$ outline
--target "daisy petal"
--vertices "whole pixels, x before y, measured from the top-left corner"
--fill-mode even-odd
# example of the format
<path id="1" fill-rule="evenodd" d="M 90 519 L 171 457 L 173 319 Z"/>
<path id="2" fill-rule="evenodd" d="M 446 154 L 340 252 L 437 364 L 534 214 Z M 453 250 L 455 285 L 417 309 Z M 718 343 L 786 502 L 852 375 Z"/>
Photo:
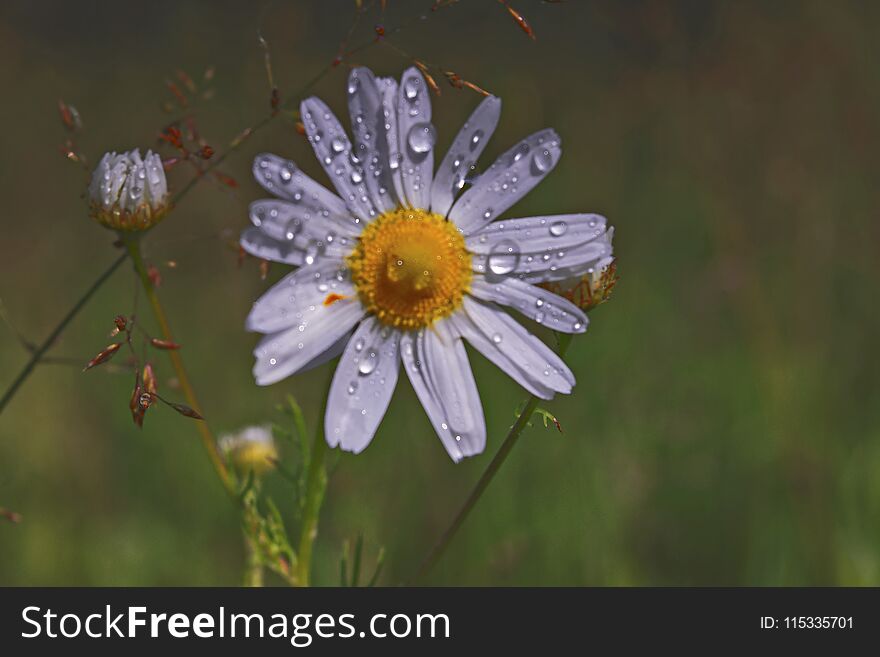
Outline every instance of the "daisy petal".
<path id="1" fill-rule="evenodd" d="M 476 274 L 471 283 L 471 293 L 478 298 L 514 308 L 528 318 L 555 331 L 567 333 L 582 333 L 586 331 L 588 318 L 577 306 L 562 297 L 513 277 L 503 277 L 496 280 L 489 280 Z"/>
<path id="2" fill-rule="evenodd" d="M 253 165 L 253 173 L 255 180 L 269 192 L 278 197 L 302 206 L 315 216 L 320 215 L 332 219 L 340 231 L 344 231 L 351 235 L 359 234 L 361 227 L 360 222 L 354 219 L 344 201 L 335 194 L 299 170 L 295 163 L 272 154 L 262 153 L 255 157 Z"/>
<path id="3" fill-rule="evenodd" d="M 436 140 L 436 131 L 431 122 L 431 108 L 430 91 L 420 71 L 412 66 L 404 72 L 397 93 L 397 114 L 399 149 L 402 159 L 400 163 L 401 178 L 408 205 L 413 208 L 426 209 L 430 207 L 431 190 L 433 174 L 433 153 Z"/>
<path id="4" fill-rule="evenodd" d="M 500 156 L 454 204 L 448 216 L 467 236 L 479 230 L 514 204 L 541 181 L 555 166 L 561 154 L 560 137 L 551 129 L 545 129 L 530 136 Z"/>
<path id="5" fill-rule="evenodd" d="M 270 334 L 307 322 L 312 315 L 335 303 L 340 303 L 344 298 L 356 298 L 356 291 L 349 279 L 342 260 L 327 259 L 310 266 L 305 266 L 287 275 L 263 294 L 254 304 L 246 320 L 246 330 Z"/>
<path id="6" fill-rule="evenodd" d="M 402 157 L 400 150 L 397 110 L 397 102 L 398 86 L 396 81 L 392 78 L 379 78 L 378 85 L 382 100 L 382 109 L 385 122 L 386 136 L 388 147 L 389 169 L 396 196 L 402 206 L 407 204 L 402 177 L 401 167 Z"/>
<path id="7" fill-rule="evenodd" d="M 265 336 L 253 351 L 257 361 L 252 369 L 257 385 L 271 385 L 301 370 L 329 349 L 333 348 L 341 337 L 350 331 L 364 316 L 363 308 L 357 299 L 345 299 L 328 306 L 319 306 L 300 323 L 282 331 Z"/>
<path id="8" fill-rule="evenodd" d="M 305 252 L 289 241 L 281 242 L 270 237 L 260 229 L 255 227 L 251 227 L 244 230 L 240 237 L 239 244 L 248 254 L 261 259 L 297 266 L 302 265 L 305 259 Z"/>
<path id="9" fill-rule="evenodd" d="M 354 153 L 361 165 L 366 170 L 365 183 L 373 203 L 380 213 L 391 211 L 398 206 L 390 171 L 388 167 L 389 157 L 386 123 L 382 103 L 382 94 L 373 73 L 369 69 L 361 67 L 352 70 L 348 80 L 349 109 L 355 142 Z"/>
<path id="10" fill-rule="evenodd" d="M 457 462 L 466 457 L 481 453 L 485 447 L 486 429 L 478 392 L 461 338 L 450 331 L 448 322 L 440 321 L 430 330 L 403 333 L 401 339 L 401 352 L 404 365 L 410 380 L 438 436 L 452 459 Z"/>
<path id="11" fill-rule="evenodd" d="M 364 180 L 364 170 L 361 164 L 352 161 L 351 142 L 343 127 L 327 105 L 318 98 L 312 97 L 301 102 L 301 114 L 306 133 L 319 161 L 351 212 L 366 223 L 376 216 L 377 212 L 367 193 L 367 189 Z"/>
<path id="12" fill-rule="evenodd" d="M 348 331 L 331 346 L 325 351 L 316 356 L 300 368 L 297 372 L 300 374 L 320 366 L 342 355 L 353 334 L 353 331 Z"/>
<path id="13" fill-rule="evenodd" d="M 521 354 L 510 354 L 508 349 L 502 347 L 504 337 L 510 329 L 505 325 L 496 326 L 489 335 L 477 326 L 466 312 L 454 314 L 450 319 L 459 334 L 478 351 L 511 378 L 532 394 L 543 399 L 551 399 L 554 395 L 554 390 L 546 386 L 536 377 L 526 375 L 514 357 L 518 357 L 522 361 Z"/>
<path id="14" fill-rule="evenodd" d="M 609 228 L 600 237 L 567 250 L 563 249 L 550 252 L 518 254 L 503 266 L 505 272 L 527 283 L 537 283 L 562 280 L 582 276 L 592 270 L 598 271 L 609 263 L 612 258 L 612 248 L 613 228 Z M 497 259 L 497 255 L 477 255 L 472 258 L 475 271 L 493 273 L 493 258 Z"/>
<path id="15" fill-rule="evenodd" d="M 553 254 L 561 249 L 569 249 L 601 237 L 606 232 L 607 218 L 597 214 L 567 214 L 535 217 L 504 219 L 490 223 L 477 232 L 470 235 L 466 240 L 469 252 L 481 254 L 489 254 L 496 250 L 500 245 L 512 242 L 517 246 L 520 254 Z"/>
<path id="16" fill-rule="evenodd" d="M 397 382 L 399 369 L 399 350 L 400 332 L 383 327 L 374 317 L 369 317 L 360 324 L 349 343 L 336 369 L 330 389 L 325 417 L 325 434 L 328 444 L 332 447 L 340 446 L 342 450 L 359 453 L 370 443 L 382 418 L 385 414 Z"/>
<path id="17" fill-rule="evenodd" d="M 431 191 L 431 211 L 442 216 L 446 216 L 452 205 L 456 194 L 462 189 L 466 177 L 484 149 L 495 129 L 499 120 L 502 100 L 491 95 L 483 100 L 463 125 L 436 172 Z"/>
<path id="18" fill-rule="evenodd" d="M 572 372 L 557 354 L 541 340 L 528 332 L 525 328 L 497 306 L 466 297 L 464 301 L 465 313 L 476 329 L 485 336 L 489 337 L 499 355 L 483 349 L 488 346 L 485 341 L 478 339 L 471 341 L 472 333 L 464 334 L 471 344 L 528 390 L 539 390 L 543 388 L 565 394 L 570 392 L 575 383 L 575 378 Z M 499 362 L 503 359 L 509 361 L 517 368 L 518 374 L 514 375 Z"/>
<path id="19" fill-rule="evenodd" d="M 303 206 L 275 199 L 261 199 L 250 204 L 249 211 L 251 222 L 271 238 L 280 242 L 291 242 L 296 249 L 304 252 L 313 258 L 324 254 L 341 258 L 348 254 L 351 250 L 354 237 L 345 232 L 340 231 L 337 223 L 321 215 L 314 215 Z"/>

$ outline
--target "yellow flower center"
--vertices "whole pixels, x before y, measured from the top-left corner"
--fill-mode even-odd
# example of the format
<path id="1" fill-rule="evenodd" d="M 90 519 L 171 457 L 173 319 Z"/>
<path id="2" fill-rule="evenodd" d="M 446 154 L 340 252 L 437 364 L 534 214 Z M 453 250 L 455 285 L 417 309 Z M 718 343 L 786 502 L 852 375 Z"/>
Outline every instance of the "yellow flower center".
<path id="1" fill-rule="evenodd" d="M 401 329 L 416 329 L 429 326 L 439 319 L 449 315 L 459 308 L 472 279 L 472 258 L 466 247 L 464 239 L 453 223 L 439 215 L 416 209 L 400 208 L 382 215 L 365 227 L 354 250 L 346 259 L 361 302 L 367 311 L 373 314 L 384 324 Z"/>

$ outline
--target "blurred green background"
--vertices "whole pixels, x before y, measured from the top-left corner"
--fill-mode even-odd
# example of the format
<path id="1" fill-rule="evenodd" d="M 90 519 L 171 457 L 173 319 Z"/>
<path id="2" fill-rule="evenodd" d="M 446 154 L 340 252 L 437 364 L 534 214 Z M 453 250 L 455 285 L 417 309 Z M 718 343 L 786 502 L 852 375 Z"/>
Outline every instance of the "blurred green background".
<path id="1" fill-rule="evenodd" d="M 428 582 L 467 585 L 880 585 L 880 403 L 877 294 L 880 4 L 859 2 L 515 1 L 538 35 L 533 43 L 494 0 L 463 0 L 387 38 L 406 53 L 455 72 L 504 98 L 503 117 L 482 164 L 539 127 L 554 126 L 563 137 L 564 156 L 553 174 L 508 216 L 597 210 L 614 223 L 621 280 L 611 302 L 595 310 L 589 334 L 575 341 L 568 358 L 579 380 L 573 396 L 550 402 L 566 433 L 536 426 L 526 434 Z M 86 218 L 83 171 L 57 152 L 66 137 L 56 112 L 59 97 L 79 108 L 85 126 L 79 145 L 93 164 L 104 150 L 155 147 L 176 69 L 196 76 L 215 65 L 214 99 L 195 108 L 202 134 L 217 151 L 268 113 L 269 90 L 257 36 L 261 23 L 282 97 L 293 93 L 333 58 L 354 17 L 354 1 L 314 2 L 10 2 L 0 8 L 0 199 L 0 296 L 13 323 L 27 338 L 38 342 L 116 254 L 112 235 Z M 23 514 L 19 525 L 0 520 L 0 585 L 226 585 L 239 583 L 243 552 L 236 514 L 216 480 L 190 421 L 157 407 L 139 432 L 127 411 L 131 375 L 60 364 L 41 365 L 0 418 L 0 506 Z M 250 304 L 267 287 L 252 260 L 239 269 L 226 240 L 246 225 L 246 204 L 263 194 L 249 176 L 252 155 L 266 149 L 294 159 L 319 180 L 325 180 L 305 141 L 283 117 L 252 138 L 222 169 L 241 183 L 236 190 L 205 181 L 144 241 L 147 259 L 163 268 L 162 295 L 211 426 L 218 432 L 281 418 L 275 406 L 292 392 L 314 422 L 330 367 L 259 389 L 250 374 L 253 337 L 241 329 Z M 368 563 L 382 544 L 387 549 L 386 585 L 409 578 L 498 447 L 524 392 L 472 352 L 489 428 L 488 452 L 457 466 L 448 459 L 407 382 L 402 382 L 373 444 L 361 456 L 341 455 L 332 474 L 317 544 L 316 583 L 336 584 L 342 542 L 364 532 Z M 126 264 L 98 294 L 50 353 L 82 364 L 106 344 L 114 315 L 132 311 L 135 281 Z M 392 49 L 378 45 L 331 71 L 314 89 L 343 117 L 347 63 L 397 76 L 409 62 Z M 440 81 L 443 95 L 433 102 L 441 154 L 480 97 Z M 367 14 L 349 43 L 369 40 L 378 21 L 390 28 L 432 3 L 388 0 L 387 15 Z M 0 387 L 5 388 L 27 359 L 9 326 L 0 326 Z M 267 485 L 288 512 L 290 492 L 276 476 Z M 162 353 L 154 358 L 162 385 L 172 374 Z M 179 166 L 170 179 L 180 189 L 191 173 Z"/>

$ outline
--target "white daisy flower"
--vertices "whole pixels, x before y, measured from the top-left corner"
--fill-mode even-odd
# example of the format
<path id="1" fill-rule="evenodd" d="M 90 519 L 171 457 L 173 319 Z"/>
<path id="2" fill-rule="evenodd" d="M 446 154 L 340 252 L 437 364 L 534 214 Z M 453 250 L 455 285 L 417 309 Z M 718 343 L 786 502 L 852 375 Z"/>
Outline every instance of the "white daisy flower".
<path id="1" fill-rule="evenodd" d="M 258 200 L 249 207 L 253 226 L 241 235 L 242 248 L 258 257 L 298 267 L 256 301 L 245 326 L 265 335 L 254 351 L 256 383 L 268 385 L 342 355 L 330 388 L 324 431 L 329 444 L 358 454 L 370 443 L 387 408 L 402 367 L 405 371 L 443 444 L 454 461 L 483 452 L 487 431 L 479 397 L 463 343 L 464 339 L 532 394 L 546 399 L 570 391 L 576 380 L 570 370 L 550 348 L 520 325 L 502 307 L 508 307 L 558 332 L 585 332 L 589 319 L 575 305 L 535 284 L 572 278 L 608 262 L 611 255 L 611 233 L 603 216 L 587 213 L 495 220 L 551 172 L 561 154 L 560 139 L 552 129 L 538 131 L 503 154 L 464 192 L 465 178 L 494 131 L 500 116 L 501 99 L 486 97 L 468 119 L 435 172 L 433 167 L 435 138 L 428 87 L 417 68 L 408 69 L 400 81 L 376 77 L 366 68 L 352 70 L 347 86 L 354 142 L 321 99 L 303 100 L 301 114 L 308 138 L 339 195 L 306 176 L 294 163 L 266 153 L 256 157 L 253 171 L 258 182 L 278 199 Z"/>
<path id="2" fill-rule="evenodd" d="M 165 215 L 170 207 L 166 177 L 160 156 L 149 150 L 142 160 L 139 150 L 135 149 L 127 153 L 105 153 L 92 175 L 89 187 L 89 197 L 91 213 L 100 223 L 112 229 L 125 231 L 144 230 L 153 226 Z"/>

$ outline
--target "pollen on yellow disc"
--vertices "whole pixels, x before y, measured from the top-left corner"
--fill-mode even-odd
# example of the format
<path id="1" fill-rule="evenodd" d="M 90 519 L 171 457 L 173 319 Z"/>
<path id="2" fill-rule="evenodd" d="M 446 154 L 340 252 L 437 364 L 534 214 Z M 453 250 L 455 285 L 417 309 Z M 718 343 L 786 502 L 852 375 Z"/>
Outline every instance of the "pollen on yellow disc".
<path id="1" fill-rule="evenodd" d="M 464 238 L 453 223 L 436 214 L 414 209 L 399 208 L 382 215 L 365 227 L 355 248 L 346 260 L 361 303 L 384 324 L 401 329 L 415 329 L 429 326 L 439 319 L 449 315 L 460 307 L 464 294 L 468 291 L 472 276 L 472 258 L 466 247 Z"/>

